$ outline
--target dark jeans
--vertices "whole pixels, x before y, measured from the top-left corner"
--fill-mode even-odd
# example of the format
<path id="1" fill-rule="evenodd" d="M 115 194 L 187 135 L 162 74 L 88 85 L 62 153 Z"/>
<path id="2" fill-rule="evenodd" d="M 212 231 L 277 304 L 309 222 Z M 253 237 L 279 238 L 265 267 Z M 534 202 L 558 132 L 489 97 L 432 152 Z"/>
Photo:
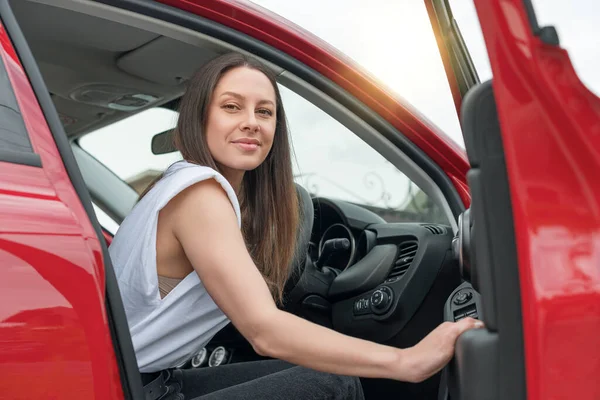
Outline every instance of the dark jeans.
<path id="1" fill-rule="evenodd" d="M 359 378 L 330 374 L 316 371 L 277 360 L 267 360 L 252 362 L 231 364 L 212 368 L 191 369 L 175 371 L 175 379 L 182 381 L 182 392 L 187 400 L 246 400 L 250 399 L 281 400 L 363 400 L 364 396 Z"/>

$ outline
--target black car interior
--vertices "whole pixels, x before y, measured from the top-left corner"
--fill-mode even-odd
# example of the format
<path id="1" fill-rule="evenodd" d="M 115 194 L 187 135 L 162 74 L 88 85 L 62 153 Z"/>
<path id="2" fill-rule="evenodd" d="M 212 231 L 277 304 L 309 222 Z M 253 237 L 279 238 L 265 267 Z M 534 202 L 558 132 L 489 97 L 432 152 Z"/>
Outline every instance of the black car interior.
<path id="1" fill-rule="evenodd" d="M 366 399 L 522 399 L 525 393 L 518 271 L 512 267 L 517 263 L 512 213 L 503 149 L 491 81 L 471 89 L 464 100 L 461 117 L 471 169 L 468 174 L 473 206 L 460 214 L 457 233 L 449 225 L 411 222 L 389 223 L 373 212 L 351 203 L 322 197 L 312 197 L 303 187 L 297 186 L 303 217 L 297 253 L 285 292 L 285 309 L 304 318 L 346 334 L 398 347 L 413 346 L 443 321 L 456 321 L 467 316 L 482 319 L 487 328 L 467 332 L 459 339 L 455 358 L 444 371 L 418 385 L 379 379 L 362 379 Z M 121 24 L 38 3 L 14 0 L 11 4 L 36 61 L 23 58 L 30 75 L 41 75 L 35 91 L 45 89 L 51 102 L 41 101 L 43 108 L 57 111 L 61 121 L 49 121 L 53 131 L 62 130 L 73 140 L 82 134 L 114 122 L 150 105 L 167 104 L 182 96 L 187 78 L 197 66 L 224 51 L 209 40 L 197 44 L 188 44 Z M 261 358 L 231 324 L 215 336 L 202 352 L 194 356 L 180 368 L 202 368 Z M 72 147 L 82 171 L 72 174 L 72 182 L 89 182 L 98 171 L 86 169 L 82 160 L 89 156 L 78 147 Z M 121 301 L 113 286 L 111 294 L 114 304 L 108 309 L 121 311 L 110 316 L 124 325 Z M 152 142 L 153 152 L 172 151 L 166 136 L 158 134 Z M 120 361 L 131 371 L 132 343 L 122 339 L 125 354 L 117 354 Z M 96 203 L 111 203 L 106 190 L 89 189 Z M 151 67 L 151 60 L 178 58 L 182 63 L 164 63 Z M 72 155 L 63 155 L 70 169 L 79 170 Z M 131 392 L 136 393 L 139 377 L 123 377 L 133 382 Z M 113 205 L 116 215 L 126 212 Z M 124 333 L 122 329 L 113 333 L 115 338 Z M 107 282 L 114 282 L 114 276 L 107 276 Z M 75 37 L 73 31 L 86 33 Z M 71 152 L 61 147 L 61 154 Z"/>
<path id="2" fill-rule="evenodd" d="M 457 308 L 461 306 L 458 317 L 462 316 L 464 311 L 474 313 L 485 323 L 487 329 L 469 330 L 459 338 L 454 358 L 444 372 L 439 399 L 526 399 L 521 305 L 512 209 L 501 132 L 492 82 L 488 81 L 471 88 L 463 101 L 461 116 L 465 142 L 471 168 L 467 175 L 472 195 L 472 205 L 460 218 L 456 249 L 459 256 L 462 275 L 469 282 L 460 286 L 448 300 L 445 309 L 445 320 L 457 319 Z"/>

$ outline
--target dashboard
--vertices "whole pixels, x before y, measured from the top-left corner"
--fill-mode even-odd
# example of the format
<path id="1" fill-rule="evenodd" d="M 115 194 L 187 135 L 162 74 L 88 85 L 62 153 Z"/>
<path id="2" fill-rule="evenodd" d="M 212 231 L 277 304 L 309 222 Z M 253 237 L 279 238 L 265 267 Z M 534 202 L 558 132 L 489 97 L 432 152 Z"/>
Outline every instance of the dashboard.
<path id="1" fill-rule="evenodd" d="M 450 226 L 426 223 L 387 223 L 378 216 L 364 208 L 338 201 L 315 198 L 313 202 L 315 213 L 315 222 L 311 239 L 312 257 L 318 260 L 316 271 L 335 270 L 327 291 L 321 300 L 321 305 L 331 302 L 332 329 L 354 336 L 402 347 L 416 343 L 442 320 L 455 322 L 467 317 L 482 319 L 483 309 L 480 295 L 477 290 L 478 275 L 475 266 L 475 249 L 472 242 L 474 225 L 469 208 L 459 216 L 456 236 Z M 455 358 L 441 373 L 437 394 L 439 399 L 462 398 L 459 388 L 469 386 L 458 384 L 458 362 Z M 349 246 L 336 249 L 333 256 L 324 257 L 325 242 L 346 239 Z M 462 379 L 468 379 L 473 373 L 463 373 Z"/>

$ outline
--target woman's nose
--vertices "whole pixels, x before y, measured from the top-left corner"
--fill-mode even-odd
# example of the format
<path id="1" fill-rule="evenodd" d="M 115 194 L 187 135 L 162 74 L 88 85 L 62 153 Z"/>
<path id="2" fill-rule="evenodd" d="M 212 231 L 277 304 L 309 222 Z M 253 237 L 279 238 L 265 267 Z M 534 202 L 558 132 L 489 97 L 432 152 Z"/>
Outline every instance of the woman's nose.
<path id="1" fill-rule="evenodd" d="M 248 131 L 255 132 L 258 130 L 259 126 L 255 113 L 253 111 L 246 113 L 245 121 L 244 119 L 243 123 L 242 130 L 246 130 Z"/>

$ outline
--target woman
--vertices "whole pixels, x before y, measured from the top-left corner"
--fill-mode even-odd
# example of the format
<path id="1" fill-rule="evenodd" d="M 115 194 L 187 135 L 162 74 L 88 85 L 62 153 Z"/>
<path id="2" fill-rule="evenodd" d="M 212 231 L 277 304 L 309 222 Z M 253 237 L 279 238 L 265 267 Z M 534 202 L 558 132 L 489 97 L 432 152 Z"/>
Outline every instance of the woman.
<path id="1" fill-rule="evenodd" d="M 297 197 L 293 181 L 289 139 L 282 102 L 273 74 L 256 60 L 237 54 L 227 54 L 206 64 L 194 76 L 181 103 L 174 140 L 185 161 L 174 163 L 143 197 L 121 226 L 109 250 L 116 270 L 139 367 L 149 391 L 158 392 L 155 383 L 167 378 L 173 392 L 181 389 L 186 399 L 255 399 L 262 398 L 359 399 L 364 397 L 357 377 L 378 377 L 413 382 L 421 381 L 439 371 L 453 355 L 455 341 L 461 333 L 480 324 L 471 318 L 441 325 L 413 348 L 398 349 L 347 336 L 309 322 L 279 309 L 283 289 L 294 252 L 299 218 Z M 281 360 L 237 364 L 211 369 L 171 370 L 204 347 L 230 320 L 259 354 Z"/>

